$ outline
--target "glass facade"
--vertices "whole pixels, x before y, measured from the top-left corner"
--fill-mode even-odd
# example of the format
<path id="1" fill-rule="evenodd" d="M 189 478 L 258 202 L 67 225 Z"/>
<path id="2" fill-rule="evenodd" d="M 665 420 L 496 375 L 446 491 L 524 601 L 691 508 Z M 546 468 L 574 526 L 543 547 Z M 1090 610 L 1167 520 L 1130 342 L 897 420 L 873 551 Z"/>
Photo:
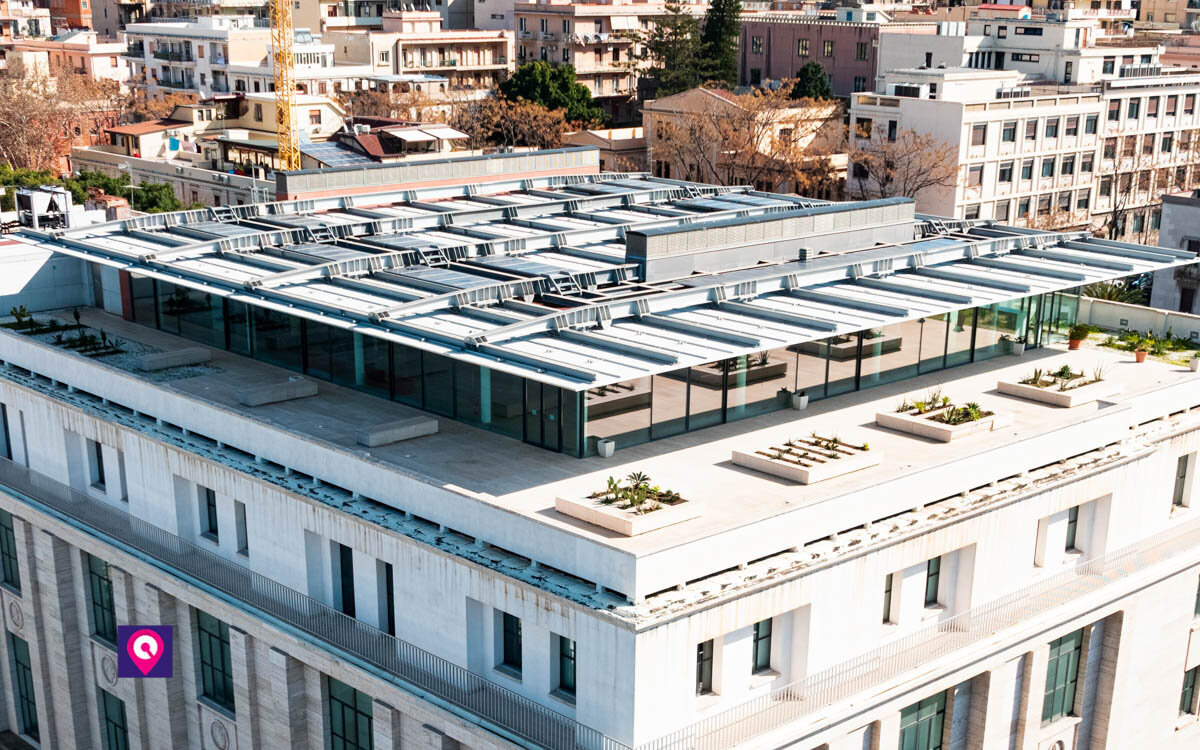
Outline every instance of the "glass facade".
<path id="1" fill-rule="evenodd" d="M 899 750 L 942 750 L 946 705 L 946 693 L 943 692 L 905 708 L 901 713 Z"/>
<path id="2" fill-rule="evenodd" d="M 1057 719 L 1073 714 L 1083 638 L 1082 628 L 1050 643 L 1050 651 L 1048 664 L 1042 716 L 1042 725 L 1047 724 Z"/>
<path id="3" fill-rule="evenodd" d="M 126 712 L 124 702 L 104 690 L 100 690 L 102 700 L 103 716 L 103 724 L 106 750 L 129 750 L 128 730 Z"/>
<path id="4" fill-rule="evenodd" d="M 19 592 L 21 588 L 18 559 L 15 538 L 15 531 L 12 514 L 0 509 L 0 581 Z"/>
<path id="5" fill-rule="evenodd" d="M 373 750 L 373 701 L 370 696 L 332 678 L 328 678 L 329 699 L 328 703 L 330 734 L 330 745 L 333 750 Z"/>
<path id="6" fill-rule="evenodd" d="M 9 644 L 12 663 L 13 679 L 16 688 L 14 698 L 20 733 L 35 740 L 40 740 L 40 728 L 37 710 L 36 697 L 28 642 L 9 632 Z"/>
<path id="7" fill-rule="evenodd" d="M 116 629 L 114 599 L 109 565 L 106 561 L 91 555 L 86 555 L 91 605 L 93 634 L 110 643 L 116 643 Z"/>
<path id="8" fill-rule="evenodd" d="M 196 610 L 197 617 L 202 695 L 214 703 L 232 712 L 235 708 L 235 699 L 233 690 L 232 657 L 228 624 L 202 611 Z"/>
<path id="9" fill-rule="evenodd" d="M 597 439 L 608 438 L 625 447 L 791 407 L 791 393 L 803 389 L 812 401 L 880 385 L 1008 353 L 1014 338 L 1024 338 L 1029 349 L 1062 339 L 1078 313 L 1078 290 L 1029 296 L 983 307 L 963 309 L 850 334 L 759 352 L 577 392 L 319 323 L 187 290 L 164 281 L 134 276 L 131 282 L 134 321 L 302 373 L 393 400 L 551 450 L 577 456 L 595 454 Z"/>

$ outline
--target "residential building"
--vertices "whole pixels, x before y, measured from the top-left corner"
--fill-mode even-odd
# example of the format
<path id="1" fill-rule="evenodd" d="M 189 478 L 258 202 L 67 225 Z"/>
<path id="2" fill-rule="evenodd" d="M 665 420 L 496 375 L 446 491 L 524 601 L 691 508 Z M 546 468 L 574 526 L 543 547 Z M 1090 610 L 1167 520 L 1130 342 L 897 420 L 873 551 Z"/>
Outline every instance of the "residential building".
<path id="1" fill-rule="evenodd" d="M 212 15 L 186 21 L 129 24 L 126 30 L 132 80 L 146 88 L 151 97 L 169 92 L 199 98 L 226 93 L 264 93 L 274 90 L 273 64 L 270 52 L 270 30 L 252 16 Z M 340 65 L 336 63 L 334 45 L 304 29 L 297 28 L 294 49 L 296 86 L 299 92 L 322 95 L 360 88 L 370 71 L 369 67 L 358 65 Z"/>
<path id="2" fill-rule="evenodd" d="M 52 27 L 49 8 L 42 6 L 34 0 L 0 0 L 0 41 L 8 42 L 15 39 L 44 37 L 52 35 Z"/>
<path id="3" fill-rule="evenodd" d="M 1200 256 L 1200 189 L 1185 193 L 1169 194 L 1162 196 L 1162 222 L 1159 232 L 1159 246 L 1169 248 L 1183 250 Z M 1177 310 L 1182 313 L 1200 313 L 1200 305 L 1197 301 L 1197 290 L 1200 286 L 1200 275 L 1193 266 L 1184 266 L 1177 269 L 1156 272 L 1151 287 L 1151 306 L 1163 310 Z"/>
<path id="4" fill-rule="evenodd" d="M 831 156 L 813 198 L 839 198 L 845 178 L 846 155 L 830 153 L 842 143 L 844 130 L 838 106 L 831 102 L 777 109 L 747 109 L 745 99 L 726 90 L 702 87 L 646 102 L 642 110 L 648 163 L 656 177 L 709 181 L 727 185 L 749 183 L 763 191 L 813 192 L 810 187 L 793 184 L 796 164 L 812 152 L 814 159 L 827 155 Z"/>
<path id="5" fill-rule="evenodd" d="M 835 96 L 848 97 L 854 92 L 873 91 L 875 87 L 880 34 L 935 34 L 938 26 L 932 22 L 892 23 L 886 12 L 874 10 L 844 9 L 854 20 L 846 20 L 844 16 L 830 18 L 802 12 L 743 12 L 739 45 L 739 85 L 756 86 L 768 81 L 795 78 L 802 67 L 815 60 L 825 69 Z"/>
<path id="6" fill-rule="evenodd" d="M 375 0 L 301 0 L 300 7 L 294 7 L 293 15 L 295 24 L 299 27 L 310 28 L 321 33 L 350 30 L 377 30 L 382 28 L 382 19 L 387 2 L 379 2 Z"/>
<path id="7" fill-rule="evenodd" d="M 1187 34 L 1174 37 L 1166 40 L 1160 58 L 1162 64 L 1174 67 L 1182 67 L 1200 71 L 1200 34 Z"/>
<path id="8" fill-rule="evenodd" d="M 599 150 L 599 167 L 601 171 L 625 172 L 644 171 L 648 169 L 646 142 L 643 127 L 628 127 L 597 130 L 584 130 L 563 134 L 563 144 L 578 146 L 592 146 Z"/>
<path id="9" fill-rule="evenodd" d="M 69 31 L 50 39 L 27 38 L 15 41 L 5 49 L 6 67 L 11 71 L 14 66 L 6 62 L 15 54 L 23 57 L 21 65 L 27 69 L 32 68 L 48 72 L 60 70 L 76 74 L 87 75 L 97 81 L 110 80 L 125 86 L 129 79 L 129 62 L 124 56 L 127 48 L 125 43 L 113 40 L 101 39 L 96 31 L 90 30 Z"/>
<path id="10" fill-rule="evenodd" d="M 444 29 L 441 15 L 435 11 L 385 10 L 382 31 L 326 31 L 325 38 L 334 48 L 339 60 L 365 69 L 373 88 L 405 92 L 419 91 L 435 100 L 473 98 L 489 95 L 506 78 L 513 68 L 514 35 L 511 30 L 497 31 Z"/>
<path id="11" fill-rule="evenodd" d="M 1195 103 L 1200 94 L 1200 74 L 1161 66 L 1158 47 L 1089 46 L 1089 31 L 1073 22 L 1020 21 L 1006 24 L 978 18 L 969 23 L 967 36 L 912 37 L 928 47 L 896 45 L 886 37 L 880 60 L 924 59 L 921 65 L 889 70 L 873 93 L 854 96 L 850 118 L 859 129 L 886 128 L 889 134 L 906 129 L 933 134 L 953 148 L 961 168 L 957 185 L 931 188 L 917 196 L 923 211 L 966 219 L 994 219 L 1022 226 L 1091 228 L 1113 236 L 1154 242 L 1160 221 L 1160 195 L 1200 184 L 1200 120 Z"/>
<path id="12" fill-rule="evenodd" d="M 1199 731 L 1194 680 L 1200 525 L 1194 513 L 1200 379 L 1176 366 L 1099 348 L 1068 353 L 1062 337 L 1080 307 L 1079 284 L 1196 262 L 1184 252 L 995 226 L 938 228 L 905 199 L 840 204 L 637 175 L 554 175 L 142 217 L 51 234 L 22 230 L 3 255 L 45 253 L 44 274 L 77 270 L 80 321 L 172 366 L 149 375 L 125 359 L 83 356 L 43 335 L 0 327 L 0 503 L 1 649 L 11 677 L 0 682 L 5 726 L 35 742 L 101 748 L 103 734 L 135 747 L 695 748 L 703 747 L 1029 747 L 1194 748 Z M 978 402 L 995 427 L 940 443 L 871 424 L 936 384 L 956 403 Z M 995 394 L 996 382 L 1024 378 L 1032 366 L 1104 367 L 1111 401 L 1071 409 Z M 117 679 L 114 629 L 128 624 L 173 626 L 172 679 Z M 809 456 L 843 455 L 835 476 L 805 485 L 730 463 L 730 454 L 803 444 Z M 634 472 L 680 496 L 640 514 L 586 498 Z M 813 399 L 802 415 L 790 407 L 797 390 Z M 1023 336 L 1029 349 L 1017 357 L 1004 337 Z"/>
<path id="13" fill-rule="evenodd" d="M 48 0 L 52 27 L 58 34 L 69 30 L 88 29 L 92 27 L 92 10 L 90 6 L 91 0 Z"/>
<path id="14" fill-rule="evenodd" d="M 654 18 L 664 12 L 662 2 L 639 2 L 632 0 L 614 0 L 610 2 L 573 2 L 566 0 L 540 0 L 536 2 L 516 2 L 515 8 L 517 35 L 517 64 L 539 60 L 554 64 L 569 64 L 573 66 L 579 83 L 587 87 L 598 104 L 619 124 L 636 120 L 638 94 L 638 70 L 645 66 L 638 36 L 651 28 Z M 681 3 L 696 15 L 703 14 L 705 4 L 698 2 Z"/>

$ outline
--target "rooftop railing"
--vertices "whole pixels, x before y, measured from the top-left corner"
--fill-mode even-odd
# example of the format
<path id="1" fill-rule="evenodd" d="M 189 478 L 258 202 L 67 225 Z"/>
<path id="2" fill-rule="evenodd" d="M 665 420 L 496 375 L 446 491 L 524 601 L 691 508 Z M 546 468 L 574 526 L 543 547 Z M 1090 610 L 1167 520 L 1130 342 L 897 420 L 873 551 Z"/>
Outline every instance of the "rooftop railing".
<path id="1" fill-rule="evenodd" d="M 189 542 L 158 527 L 9 460 L 0 458 L 0 484 L 29 499 L 32 506 L 41 505 L 101 538 L 132 549 L 151 559 L 157 566 L 185 580 L 196 581 L 243 605 L 251 612 L 260 613 L 300 631 L 340 655 L 387 673 L 399 684 L 411 686 L 484 721 L 485 725 L 502 730 L 526 746 L 551 750 L 630 750 L 626 745 L 448 661 L 338 611 L 276 581 Z"/>

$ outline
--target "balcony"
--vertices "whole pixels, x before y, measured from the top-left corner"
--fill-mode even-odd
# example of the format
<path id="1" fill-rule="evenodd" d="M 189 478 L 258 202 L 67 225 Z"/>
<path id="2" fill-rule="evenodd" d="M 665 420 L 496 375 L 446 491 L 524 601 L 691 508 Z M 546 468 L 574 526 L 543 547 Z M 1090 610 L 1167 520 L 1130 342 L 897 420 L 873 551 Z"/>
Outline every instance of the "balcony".
<path id="1" fill-rule="evenodd" d="M 214 94 L 217 93 L 230 93 L 230 88 L 227 82 L 223 82 L 217 83 L 219 82 L 214 81 L 211 86 L 211 90 Z"/>
<path id="2" fill-rule="evenodd" d="M 161 79 L 156 82 L 158 86 L 167 88 L 178 89 L 195 89 L 194 81 L 190 80 Z"/>
<path id="3" fill-rule="evenodd" d="M 153 54 L 153 57 L 160 60 L 178 62 L 194 62 L 193 54 L 189 51 L 156 50 Z"/>
<path id="4" fill-rule="evenodd" d="M 144 45 L 135 45 L 131 44 L 123 54 L 123 56 L 136 58 L 140 59 L 144 59 L 145 55 L 145 49 Z"/>

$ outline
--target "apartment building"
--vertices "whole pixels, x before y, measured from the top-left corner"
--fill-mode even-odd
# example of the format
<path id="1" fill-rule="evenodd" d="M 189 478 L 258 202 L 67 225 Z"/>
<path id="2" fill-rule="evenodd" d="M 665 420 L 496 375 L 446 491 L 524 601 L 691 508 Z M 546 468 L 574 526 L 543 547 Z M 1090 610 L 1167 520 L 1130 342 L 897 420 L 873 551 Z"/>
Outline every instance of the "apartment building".
<path id="1" fill-rule="evenodd" d="M 42 7 L 32 0 L 0 0 L 0 40 L 9 41 L 18 39 L 50 36 L 52 26 L 48 7 Z"/>
<path id="2" fill-rule="evenodd" d="M 117 358 L 83 356 L 32 330 L 0 329 L 2 654 L 0 721 L 29 740 L 74 747 L 175 747 L 702 748 L 778 746 L 933 750 L 958 746 L 1192 748 L 1198 739 L 1195 630 L 1200 528 L 1193 511 L 1200 381 L 1186 369 L 1099 348 L 1068 353 L 1062 335 L 1082 307 L 1078 284 L 1195 262 L 1184 252 L 992 225 L 943 233 L 903 199 L 841 204 L 624 174 L 537 177 L 152 216 L 52 234 L 22 231 L 14 242 L 83 269 L 81 324 L 116 336 L 128 350 Z M 873 424 L 934 386 L 957 404 L 977 401 L 994 427 L 940 443 Z M 996 383 L 1062 365 L 1108 368 L 1104 399 L 1068 409 L 994 393 Z M 115 676 L 115 625 L 173 625 L 172 679 L 132 680 Z M 802 443 L 807 456 L 844 456 L 833 477 L 807 484 L 730 463 L 731 452 L 784 451 Z M 641 513 L 587 499 L 637 471 L 667 502 Z"/>
<path id="3" fill-rule="evenodd" d="M 828 18 L 804 12 L 747 12 L 742 14 L 741 35 L 739 43 L 739 85 L 756 86 L 770 80 L 781 80 L 797 77 L 800 69 L 814 60 L 825 69 L 836 97 L 847 97 L 856 92 L 875 90 L 880 34 L 936 34 L 938 25 L 933 22 L 893 23 L 883 11 L 845 9 L 852 14 L 849 21 L 844 17 Z"/>
<path id="4" fill-rule="evenodd" d="M 214 15 L 178 22 L 131 23 L 126 29 L 132 81 L 145 87 L 150 95 L 158 96 L 168 91 L 198 98 L 227 93 L 266 93 L 274 89 L 269 27 L 264 22 L 251 16 L 226 16 Z M 297 91 L 321 95 L 360 88 L 371 69 L 365 66 L 336 64 L 334 45 L 304 29 L 297 29 L 294 50 Z"/>
<path id="5" fill-rule="evenodd" d="M 644 66 L 640 59 L 642 52 L 639 36 L 650 30 L 654 18 L 664 12 L 662 3 L 625 0 L 601 3 L 583 3 L 564 0 L 540 0 L 536 2 L 516 2 L 515 7 L 517 35 L 517 63 L 539 60 L 555 64 L 569 64 L 574 67 L 578 82 L 588 88 L 596 102 L 617 122 L 628 122 L 636 118 L 636 99 L 638 95 L 638 69 Z M 704 12 L 705 3 L 681 3 L 698 15 Z"/>
<path id="6" fill-rule="evenodd" d="M 48 0 L 52 28 L 59 33 L 69 30 L 87 29 L 92 27 L 92 15 L 91 0 Z"/>
<path id="7" fill-rule="evenodd" d="M 327 31 L 325 35 L 341 61 L 359 66 L 369 71 L 372 87 L 394 90 L 420 91 L 434 99 L 476 98 L 489 95 L 507 77 L 514 65 L 514 33 L 510 30 L 463 30 L 443 28 L 442 16 L 437 11 L 386 10 L 381 31 Z"/>
<path id="8" fill-rule="evenodd" d="M 1161 66 L 1157 47 L 1140 48 L 1100 46 L 1056 49 L 1067 38 L 1089 39 L 1087 30 L 1070 24 L 979 21 L 972 22 L 986 33 L 975 36 L 911 38 L 931 46 L 934 52 L 911 45 L 881 51 L 881 59 L 924 59 L 920 66 L 890 69 L 874 93 L 855 95 L 850 116 L 862 132 L 885 127 L 892 138 L 899 128 L 933 134 L 953 147 L 961 167 L 956 185 L 929 189 L 918 196 L 923 211 L 967 219 L 990 218 L 1023 226 L 1093 228 L 1114 236 L 1154 243 L 1161 218 L 1160 195 L 1200 184 L 1196 163 L 1200 148 L 1200 116 L 1196 111 L 1200 74 Z M 1021 40 L 1031 36 L 1037 46 Z"/>
<path id="9" fill-rule="evenodd" d="M 1200 189 L 1188 192 L 1163 195 L 1162 200 L 1162 222 L 1159 234 L 1159 246 L 1178 249 L 1200 255 Z M 1197 291 L 1200 287 L 1200 276 L 1192 266 L 1185 266 L 1171 271 L 1160 271 L 1155 273 L 1151 290 L 1151 302 L 1154 307 L 1166 310 L 1177 310 L 1183 313 L 1192 313 L 1200 310 L 1200 306 L 1197 302 Z"/>
<path id="10" fill-rule="evenodd" d="M 299 27 L 306 27 L 322 33 L 334 31 L 361 30 L 381 30 L 384 12 L 389 2 L 370 0 L 301 0 L 299 7 L 294 7 L 293 14 L 295 24 Z"/>
<path id="11" fill-rule="evenodd" d="M 96 31 L 84 30 L 65 33 L 50 39 L 27 38 L 14 41 L 4 52 L 6 60 L 11 60 L 13 56 L 21 56 L 22 64 L 27 70 L 31 68 L 47 73 L 60 70 L 88 76 L 97 81 L 108 80 L 124 85 L 129 81 L 129 62 L 124 56 L 127 48 L 125 43 L 100 38 Z M 6 67 L 11 71 L 15 66 L 10 63 Z"/>

